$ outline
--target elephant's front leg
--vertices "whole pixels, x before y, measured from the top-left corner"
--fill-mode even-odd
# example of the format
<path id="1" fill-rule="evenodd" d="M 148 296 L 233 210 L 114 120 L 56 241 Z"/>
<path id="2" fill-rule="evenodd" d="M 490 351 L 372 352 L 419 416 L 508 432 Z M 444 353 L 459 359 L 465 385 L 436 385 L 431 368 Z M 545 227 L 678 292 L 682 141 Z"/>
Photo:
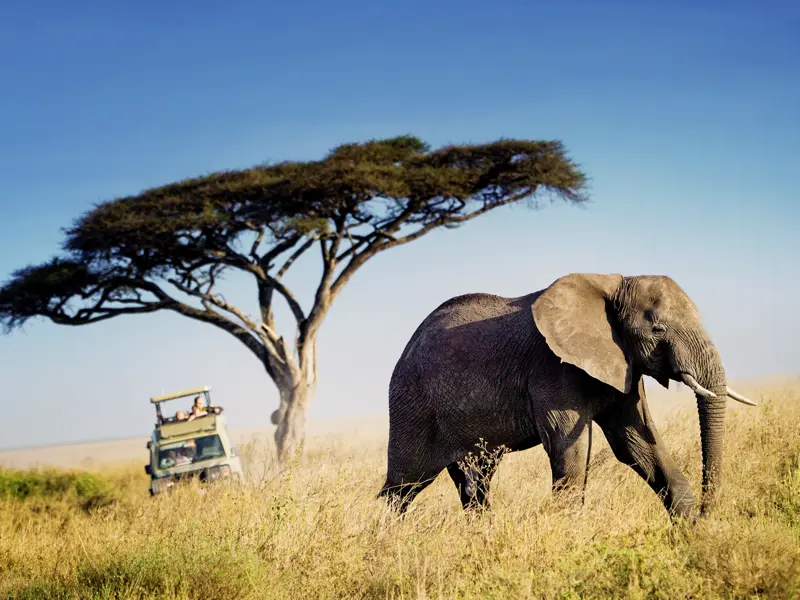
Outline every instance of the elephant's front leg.
<path id="1" fill-rule="evenodd" d="M 550 461 L 554 494 L 568 503 L 575 502 L 581 505 L 584 503 L 584 495 L 587 478 L 587 470 L 591 447 L 591 420 L 589 416 L 574 410 L 549 410 L 538 420 L 537 425 L 546 452 Z"/>
<path id="2" fill-rule="evenodd" d="M 674 517 L 688 517 L 695 505 L 690 483 L 673 460 L 660 437 L 649 413 L 644 394 L 643 385 L 640 381 L 639 389 L 610 407 L 595 419 L 602 428 L 612 450 L 619 461 L 629 466 L 646 481 L 661 498 L 670 515 Z"/>

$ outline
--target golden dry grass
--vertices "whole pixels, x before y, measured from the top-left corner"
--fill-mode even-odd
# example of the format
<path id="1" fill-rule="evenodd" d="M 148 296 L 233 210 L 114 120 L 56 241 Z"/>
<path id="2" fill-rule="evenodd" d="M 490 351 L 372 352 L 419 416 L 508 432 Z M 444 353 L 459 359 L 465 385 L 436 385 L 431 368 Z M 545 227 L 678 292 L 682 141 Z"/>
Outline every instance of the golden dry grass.
<path id="1" fill-rule="evenodd" d="M 102 471 L 117 485 L 119 502 L 87 512 L 64 500 L 2 500 L 0 528 L 0 596 L 14 598 L 195 598 L 199 599 L 322 598 L 800 598 L 800 386 L 752 394 L 762 402 L 757 410 L 736 405 L 728 409 L 724 487 L 717 512 L 693 526 L 672 527 L 661 504 L 642 480 L 614 459 L 597 430 L 584 509 L 576 512 L 557 508 L 550 499 L 550 469 L 541 448 L 506 456 L 493 483 L 493 509 L 484 515 L 462 513 L 454 487 L 445 473 L 418 498 L 405 518 L 395 517 L 375 496 L 385 475 L 385 438 L 329 442 L 328 447 L 316 447 L 285 474 L 237 489 L 188 487 L 154 500 L 147 497 L 147 481 L 140 465 Z M 659 418 L 660 428 L 675 457 L 698 491 L 700 472 L 697 414 L 687 410 L 668 421 Z M 259 472 L 255 448 L 249 448 L 251 470 Z"/>

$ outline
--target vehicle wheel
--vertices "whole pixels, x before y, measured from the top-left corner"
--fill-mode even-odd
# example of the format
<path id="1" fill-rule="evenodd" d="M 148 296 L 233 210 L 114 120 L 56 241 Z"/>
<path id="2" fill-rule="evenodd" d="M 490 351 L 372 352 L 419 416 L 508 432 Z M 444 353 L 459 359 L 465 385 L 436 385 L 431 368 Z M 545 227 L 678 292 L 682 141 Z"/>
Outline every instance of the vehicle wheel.
<path id="1" fill-rule="evenodd" d="M 160 479 L 155 479 L 151 481 L 150 491 L 151 497 L 163 493 L 169 489 L 170 485 L 168 480 Z"/>

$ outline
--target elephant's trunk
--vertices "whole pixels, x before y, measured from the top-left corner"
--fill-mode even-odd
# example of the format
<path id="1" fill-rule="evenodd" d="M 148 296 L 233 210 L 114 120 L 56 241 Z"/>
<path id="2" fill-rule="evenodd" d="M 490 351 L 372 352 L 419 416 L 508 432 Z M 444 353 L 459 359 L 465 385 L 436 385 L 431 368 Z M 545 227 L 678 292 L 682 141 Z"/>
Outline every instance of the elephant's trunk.
<path id="1" fill-rule="evenodd" d="M 758 406 L 755 402 L 748 399 L 727 386 L 725 371 L 718 351 L 704 331 L 702 335 L 685 337 L 684 343 L 676 346 L 672 366 L 678 376 L 696 395 L 700 426 L 703 467 L 701 513 L 707 513 L 716 503 L 721 482 L 723 450 L 724 423 L 727 399 L 730 398 L 747 405 Z"/>
<path id="2" fill-rule="evenodd" d="M 723 450 L 724 424 L 726 405 L 726 388 L 724 384 L 712 386 L 711 391 L 717 396 L 713 398 L 706 398 L 696 395 L 700 425 L 703 469 L 702 480 L 702 490 L 701 513 L 705 513 L 712 508 L 716 502 L 721 481 Z"/>
<path id="3" fill-rule="evenodd" d="M 674 367 L 685 384 L 695 392 L 699 416 L 703 467 L 701 513 L 705 513 L 713 507 L 717 498 L 721 482 L 725 410 L 728 392 L 725 373 L 720 356 L 716 348 L 707 337 L 700 340 L 694 339 L 686 346 L 692 348 L 691 352 L 676 353 Z"/>

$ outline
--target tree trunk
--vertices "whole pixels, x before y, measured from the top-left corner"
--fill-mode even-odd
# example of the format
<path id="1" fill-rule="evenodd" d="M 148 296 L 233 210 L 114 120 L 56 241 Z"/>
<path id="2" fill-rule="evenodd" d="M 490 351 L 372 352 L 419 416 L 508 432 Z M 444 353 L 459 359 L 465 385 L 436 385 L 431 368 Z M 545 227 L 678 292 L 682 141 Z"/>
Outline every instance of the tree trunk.
<path id="1" fill-rule="evenodd" d="M 276 443 L 278 462 L 284 465 L 300 451 L 305 440 L 305 432 L 308 409 L 316 391 L 317 380 L 316 357 L 316 340 L 314 336 L 308 336 L 301 348 L 297 363 L 292 362 L 287 369 L 274 378 L 280 394 L 280 407 L 271 415 L 271 422 L 277 426 L 274 436 Z"/>
<path id="2" fill-rule="evenodd" d="M 313 398 L 316 386 L 315 381 L 310 384 L 306 381 L 295 381 L 293 386 L 280 390 L 281 406 L 273 415 L 272 422 L 278 426 L 274 434 L 277 450 L 278 461 L 283 464 L 292 459 L 301 448 L 305 438 L 305 430 L 308 406 Z"/>

